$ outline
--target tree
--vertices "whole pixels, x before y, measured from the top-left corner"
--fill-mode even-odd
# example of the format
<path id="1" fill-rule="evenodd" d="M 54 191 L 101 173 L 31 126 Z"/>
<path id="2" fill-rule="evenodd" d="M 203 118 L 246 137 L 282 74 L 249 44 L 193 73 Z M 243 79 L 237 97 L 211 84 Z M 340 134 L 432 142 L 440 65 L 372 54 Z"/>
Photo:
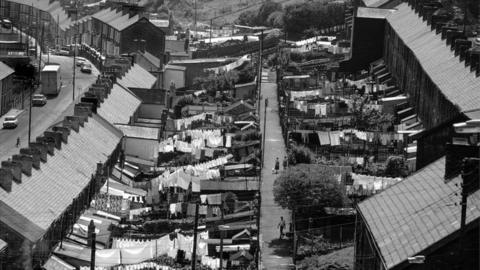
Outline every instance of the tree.
<path id="1" fill-rule="evenodd" d="M 270 14 L 266 20 L 266 25 L 271 27 L 278 28 L 283 28 L 284 26 L 283 16 L 283 12 L 281 11 L 275 11 Z"/>
<path id="2" fill-rule="evenodd" d="M 391 177 L 406 177 L 408 174 L 408 168 L 405 162 L 405 159 L 401 156 L 389 156 L 386 162 L 385 175 Z"/>
<path id="3" fill-rule="evenodd" d="M 326 170 L 322 167 L 315 165 L 306 165 L 302 164 L 290 168 L 282 173 L 274 182 L 274 201 L 283 208 L 287 208 L 291 210 L 296 211 L 300 214 L 305 213 L 323 212 L 324 207 L 341 207 L 345 204 L 346 197 L 341 186 L 335 179 L 331 171 Z"/>
<path id="4" fill-rule="evenodd" d="M 275 12 L 282 11 L 282 6 L 280 3 L 274 2 L 270 0 L 268 0 L 259 8 L 256 18 L 256 22 L 255 20 L 256 25 L 261 25 L 266 26 L 267 24 L 267 20 L 270 15 Z"/>
<path id="5" fill-rule="evenodd" d="M 392 125 L 393 119 L 393 115 L 384 113 L 374 108 L 368 106 L 368 98 L 360 96 L 354 96 L 352 104 L 352 123 L 356 128 L 361 129 L 373 131 L 381 131 Z"/>
<path id="6" fill-rule="evenodd" d="M 309 164 L 314 163 L 315 159 L 315 156 L 313 152 L 308 148 L 304 146 L 293 145 L 290 150 L 288 154 L 288 158 L 289 164 L 293 165 L 300 164 Z"/>
<path id="7" fill-rule="evenodd" d="M 235 22 L 237 23 L 235 24 L 250 26 L 254 26 L 257 16 L 257 12 L 254 10 L 248 10 L 241 13 Z"/>

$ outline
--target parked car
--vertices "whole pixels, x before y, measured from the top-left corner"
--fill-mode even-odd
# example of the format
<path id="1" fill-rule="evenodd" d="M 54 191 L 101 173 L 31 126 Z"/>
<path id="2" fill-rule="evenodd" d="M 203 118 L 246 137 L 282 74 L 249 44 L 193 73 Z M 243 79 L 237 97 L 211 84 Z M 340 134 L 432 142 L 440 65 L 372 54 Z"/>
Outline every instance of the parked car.
<path id="1" fill-rule="evenodd" d="M 86 73 L 92 73 L 92 66 L 89 64 L 83 64 L 81 68 L 81 72 Z"/>
<path id="2" fill-rule="evenodd" d="M 18 125 L 18 120 L 16 116 L 8 116 L 8 115 L 4 118 L 3 127 L 6 128 L 16 128 Z"/>
<path id="3" fill-rule="evenodd" d="M 75 62 L 76 66 L 80 67 L 85 64 L 87 63 L 87 59 L 86 59 L 82 57 L 75 57 Z"/>
<path id="4" fill-rule="evenodd" d="M 47 98 L 42 94 L 34 94 L 32 97 L 32 105 L 35 106 L 44 106 L 47 102 Z"/>

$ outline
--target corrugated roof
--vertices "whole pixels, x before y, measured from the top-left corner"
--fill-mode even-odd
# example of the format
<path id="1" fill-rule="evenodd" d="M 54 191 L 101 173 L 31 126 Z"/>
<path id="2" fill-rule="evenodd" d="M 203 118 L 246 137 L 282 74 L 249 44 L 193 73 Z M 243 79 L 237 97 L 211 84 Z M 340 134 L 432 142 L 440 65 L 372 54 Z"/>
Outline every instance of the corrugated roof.
<path id="1" fill-rule="evenodd" d="M 465 111 L 480 108 L 479 102 L 480 98 L 480 77 L 476 77 L 474 73 L 461 62 L 458 59 L 446 44 L 445 40 L 442 40 L 440 35 L 435 34 L 431 29 L 414 11 L 407 3 L 403 3 L 397 6 L 397 11 L 387 17 L 387 21 L 406 45 L 411 50 L 418 60 L 423 69 L 433 82 L 447 98 L 455 105 L 459 107 L 461 111 Z"/>
<path id="2" fill-rule="evenodd" d="M 360 203 L 358 207 L 377 245 L 387 269 L 394 267 L 404 261 L 409 257 L 416 255 L 423 250 L 458 230 L 460 226 L 460 206 L 453 205 L 460 202 L 461 178 L 457 177 L 448 183 L 444 183 L 445 158 L 443 157 L 399 183 Z M 480 217 L 480 189 L 468 197 L 467 224 Z"/>
<path id="3" fill-rule="evenodd" d="M 0 80 L 2 80 L 8 76 L 14 73 L 14 70 L 7 65 L 0 61 Z"/>
<path id="4" fill-rule="evenodd" d="M 158 128 L 154 128 L 138 126 L 127 125 L 119 124 L 114 125 L 123 132 L 126 137 L 131 137 L 147 139 L 158 140 L 159 136 L 159 130 Z"/>
<path id="5" fill-rule="evenodd" d="M 55 150 L 54 156 L 48 156 L 48 161 L 42 164 L 39 170 L 33 169 L 31 176 L 22 175 L 22 184 L 13 182 L 11 193 L 0 188 L 0 220 L 26 238 L 34 242 L 42 236 L 54 220 L 71 204 L 73 199 L 87 186 L 98 162 L 105 162 L 121 140 L 122 133 L 102 118 L 94 114 L 84 125 L 79 132 L 72 131 L 68 138 L 68 144 L 62 144 L 62 150 Z"/>
<path id="6" fill-rule="evenodd" d="M 113 124 L 126 124 L 130 122 L 130 118 L 141 104 L 141 100 L 135 95 L 128 90 L 118 84 L 114 84 L 110 94 L 104 101 L 97 110 L 97 113 L 108 121 Z"/>
<path id="7" fill-rule="evenodd" d="M 140 66 L 138 64 L 134 64 L 126 74 L 120 79 L 118 81 L 119 84 L 125 87 L 132 88 L 140 88 L 151 89 L 154 85 L 156 81 L 156 77 Z"/>

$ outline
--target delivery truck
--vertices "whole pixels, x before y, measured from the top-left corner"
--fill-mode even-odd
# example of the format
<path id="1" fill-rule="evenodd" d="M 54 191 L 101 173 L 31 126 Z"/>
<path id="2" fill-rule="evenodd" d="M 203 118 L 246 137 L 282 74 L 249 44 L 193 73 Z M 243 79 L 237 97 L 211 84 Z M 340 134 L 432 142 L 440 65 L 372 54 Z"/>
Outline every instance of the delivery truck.
<path id="1" fill-rule="evenodd" d="M 60 91 L 62 86 L 60 74 L 60 65 L 56 64 L 47 64 L 49 65 L 45 65 L 41 72 L 41 84 L 42 94 L 46 95 L 57 95 Z"/>

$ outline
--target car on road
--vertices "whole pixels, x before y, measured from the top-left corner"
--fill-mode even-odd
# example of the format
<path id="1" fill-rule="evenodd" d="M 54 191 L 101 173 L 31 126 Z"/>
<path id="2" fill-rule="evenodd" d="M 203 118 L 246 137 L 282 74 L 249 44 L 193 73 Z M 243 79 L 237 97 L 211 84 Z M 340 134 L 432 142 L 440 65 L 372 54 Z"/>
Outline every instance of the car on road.
<path id="1" fill-rule="evenodd" d="M 92 68 L 91 64 L 83 64 L 81 68 L 81 72 L 86 73 L 92 73 Z"/>
<path id="2" fill-rule="evenodd" d="M 75 57 L 75 63 L 77 67 L 81 67 L 83 65 L 87 63 L 87 59 L 86 59 L 82 57 Z"/>
<path id="3" fill-rule="evenodd" d="M 8 116 L 8 115 L 4 118 L 3 127 L 4 128 L 16 128 L 18 125 L 18 120 L 16 116 Z"/>
<path id="4" fill-rule="evenodd" d="M 32 97 L 32 105 L 35 106 L 44 106 L 47 102 L 47 98 L 42 94 L 34 94 Z"/>

